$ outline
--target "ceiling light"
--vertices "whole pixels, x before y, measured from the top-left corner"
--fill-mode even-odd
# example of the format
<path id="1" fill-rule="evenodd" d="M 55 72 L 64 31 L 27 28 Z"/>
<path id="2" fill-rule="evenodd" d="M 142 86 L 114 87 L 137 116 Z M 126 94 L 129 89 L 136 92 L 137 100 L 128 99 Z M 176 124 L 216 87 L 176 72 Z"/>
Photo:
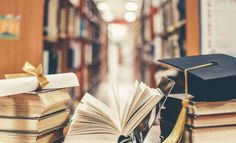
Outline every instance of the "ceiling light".
<path id="1" fill-rule="evenodd" d="M 138 9 L 138 4 L 135 2 L 127 2 L 125 5 L 125 9 L 129 11 L 134 11 Z"/>
<path id="2" fill-rule="evenodd" d="M 126 12 L 124 16 L 125 20 L 128 22 L 134 22 L 136 19 L 136 14 L 132 12 Z"/>
<path id="3" fill-rule="evenodd" d="M 103 19 L 107 22 L 111 22 L 114 18 L 113 14 L 110 12 L 103 12 L 102 17 L 103 15 Z"/>
<path id="4" fill-rule="evenodd" d="M 105 2 L 100 2 L 100 4 L 99 2 L 97 6 L 99 10 L 104 11 L 108 11 L 109 9 L 109 5 Z"/>

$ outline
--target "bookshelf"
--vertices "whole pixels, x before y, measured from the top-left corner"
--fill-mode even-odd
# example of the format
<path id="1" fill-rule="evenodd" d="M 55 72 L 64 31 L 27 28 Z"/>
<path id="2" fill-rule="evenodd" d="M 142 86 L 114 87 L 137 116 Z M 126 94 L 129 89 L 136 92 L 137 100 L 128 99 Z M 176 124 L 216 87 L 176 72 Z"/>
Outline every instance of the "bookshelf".
<path id="1" fill-rule="evenodd" d="M 41 63 L 43 43 L 42 42 L 43 37 L 42 34 L 43 29 L 42 25 L 43 13 L 43 6 L 44 2 L 41 0 L 32 2 L 31 0 L 13 0 L 9 1 L 5 0 L 0 0 L 0 15 L 3 16 L 9 14 L 16 16 L 21 16 L 20 23 L 20 29 L 19 38 L 14 40 L 0 39 L 0 74 L 0 78 L 4 78 L 3 75 L 7 73 L 13 73 L 22 72 L 21 68 L 26 61 L 30 61 L 33 65 L 37 65 Z"/>
<path id="2" fill-rule="evenodd" d="M 200 42 L 200 11 L 199 13 L 200 0 L 192 0 L 190 1 L 186 0 L 186 6 L 187 4 L 186 11 L 186 21 L 188 22 L 186 28 L 186 51 L 187 55 L 191 56 L 192 55 L 199 55 L 201 50 Z"/>
<path id="3" fill-rule="evenodd" d="M 199 9 L 198 11 L 199 0 L 193 0 L 189 1 L 185 0 L 160 0 L 158 1 L 148 0 L 143 2 L 143 6 L 142 8 L 140 21 L 141 25 L 141 31 L 142 41 L 137 44 L 136 59 L 140 58 L 139 64 L 135 64 L 138 66 L 137 69 L 141 69 L 141 72 L 137 73 L 137 77 L 139 77 L 144 81 L 154 87 L 156 86 L 155 73 L 158 71 L 166 70 L 170 67 L 165 67 L 164 65 L 157 62 L 158 59 L 169 58 L 173 58 L 180 57 L 188 55 L 196 55 L 200 54 L 199 29 Z"/>
<path id="4" fill-rule="evenodd" d="M 46 55 L 43 60 L 45 69 L 50 69 L 46 72 L 50 73 L 71 72 L 75 72 L 79 79 L 80 83 L 80 87 L 74 90 L 74 97 L 76 100 L 80 100 L 83 94 L 87 91 L 91 92 L 98 84 L 107 71 L 107 38 L 106 23 L 102 19 L 97 8 L 95 3 L 91 0 L 79 0 L 76 4 L 71 1 L 67 0 L 46 0 L 44 10 L 46 15 L 45 18 L 49 18 L 44 20 L 44 55 Z M 58 17 L 53 19 L 53 14 Z M 50 22 L 51 18 L 55 22 Z M 50 27 L 55 30 L 50 30 L 49 27 Z M 49 3 L 53 1 L 56 3 Z"/>
<path id="5" fill-rule="evenodd" d="M 0 16 L 11 14 L 17 16 L 21 16 L 20 23 L 20 34 L 19 39 L 13 40 L 0 39 L 0 67 L 1 79 L 5 73 L 13 73 L 22 72 L 21 68 L 26 60 L 34 65 L 43 64 L 45 74 L 51 74 L 65 72 L 73 72 L 77 74 L 80 82 L 80 87 L 74 90 L 73 98 L 77 101 L 81 99 L 84 92 L 95 88 L 98 83 L 102 80 L 107 71 L 107 33 L 106 24 L 102 19 L 93 0 L 41 0 L 33 2 L 29 0 L 23 0 L 19 1 L 15 0 L 10 1 L 0 0 Z"/>

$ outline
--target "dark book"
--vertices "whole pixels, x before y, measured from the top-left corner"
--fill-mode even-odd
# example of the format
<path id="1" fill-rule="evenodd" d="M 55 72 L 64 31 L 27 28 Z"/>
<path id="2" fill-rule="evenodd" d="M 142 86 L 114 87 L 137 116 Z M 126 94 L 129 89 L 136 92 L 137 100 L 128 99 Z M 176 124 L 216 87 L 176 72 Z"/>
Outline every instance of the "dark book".
<path id="1" fill-rule="evenodd" d="M 161 119 L 160 122 L 160 128 L 161 132 L 160 137 L 161 141 L 163 141 L 169 136 L 173 129 L 175 125 L 175 123 L 171 122 Z M 182 138 L 180 142 L 181 143 L 185 143 L 184 140 L 184 138 Z"/>
<path id="2" fill-rule="evenodd" d="M 97 44 L 92 44 L 92 61 L 94 62 L 99 61 L 100 50 L 101 48 L 100 49 L 101 45 Z"/>
<path id="3" fill-rule="evenodd" d="M 43 33 L 43 34 L 45 38 L 48 34 L 47 28 L 48 24 L 48 14 L 49 6 L 48 8 L 49 4 L 49 0 L 45 0 L 44 5 L 44 13 L 43 26 L 44 26 Z"/>
<path id="4" fill-rule="evenodd" d="M 160 125 L 161 135 L 160 136 L 161 140 L 163 140 L 167 138 L 170 134 L 174 127 L 175 123 L 167 121 L 163 119 L 160 119 Z"/>
<path id="5" fill-rule="evenodd" d="M 191 95 L 187 95 L 190 100 L 189 106 L 188 109 L 188 114 L 191 114 L 196 116 L 211 115 L 228 114 L 232 113 L 236 113 L 236 100 L 232 99 L 233 100 L 221 101 L 210 102 L 204 101 L 194 101 L 195 97 Z M 167 99 L 164 105 L 164 107 L 168 109 L 173 110 L 180 112 L 182 108 L 182 101 L 185 97 L 185 95 L 183 94 L 171 94 Z"/>
<path id="6" fill-rule="evenodd" d="M 185 25 L 181 27 L 180 28 L 178 34 L 179 35 L 178 44 L 180 49 L 180 53 L 181 57 L 186 56 L 186 45 L 185 47 L 186 43 L 185 45 L 186 37 L 186 25 Z M 183 0 L 179 0 L 177 7 L 179 12 L 179 21 L 187 20 L 186 19 L 186 6 L 185 2 L 187 1 Z"/>
<path id="7" fill-rule="evenodd" d="M 228 143 L 235 143 L 236 139 L 235 135 L 236 127 L 235 125 L 231 125 L 233 126 L 222 126 L 204 127 L 198 128 L 186 126 L 185 129 L 184 135 L 182 139 L 181 143 L 221 143 L 225 141 Z M 160 135 L 160 137 L 163 142 L 169 135 L 173 129 L 175 124 L 171 122 L 164 120 L 160 120 L 161 137 Z M 227 140 L 226 138 L 227 136 Z"/>
<path id="8" fill-rule="evenodd" d="M 74 50 L 72 48 L 68 48 L 67 51 L 67 67 L 68 69 L 72 69 L 73 68 L 74 60 Z"/>
<path id="9" fill-rule="evenodd" d="M 222 113 L 220 114 L 202 115 L 198 115 L 188 114 L 186 119 L 186 123 L 184 123 L 188 126 L 197 128 L 198 127 L 204 127 L 221 126 L 232 125 L 236 125 L 236 113 Z M 161 110 L 161 119 L 174 123 L 176 123 L 178 117 L 180 112 L 176 110 L 172 109 L 166 109 L 168 108 Z"/>
<path id="10" fill-rule="evenodd" d="M 185 20 L 186 18 L 186 4 L 185 0 L 179 0 L 178 5 L 177 3 L 177 7 L 179 12 L 179 20 Z"/>
<path id="11" fill-rule="evenodd" d="M 49 74 L 55 74 L 57 71 L 58 58 L 57 54 L 55 50 L 50 50 L 49 53 Z"/>

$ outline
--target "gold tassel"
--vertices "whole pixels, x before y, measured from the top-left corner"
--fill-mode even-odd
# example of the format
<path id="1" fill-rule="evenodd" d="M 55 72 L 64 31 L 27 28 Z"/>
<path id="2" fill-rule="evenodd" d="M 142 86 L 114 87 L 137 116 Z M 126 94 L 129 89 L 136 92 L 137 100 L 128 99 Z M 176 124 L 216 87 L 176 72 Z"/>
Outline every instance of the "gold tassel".
<path id="1" fill-rule="evenodd" d="M 177 120 L 176 124 L 175 124 L 174 128 L 171 133 L 165 140 L 163 143 L 180 143 L 185 129 L 185 125 L 187 113 L 187 111 L 189 103 L 188 96 L 187 98 L 188 92 L 188 71 L 192 70 L 209 66 L 217 64 L 215 63 L 209 63 L 207 64 L 201 65 L 185 69 L 184 71 L 185 83 L 185 99 L 183 99 L 182 104 L 182 108 Z"/>
<path id="2" fill-rule="evenodd" d="M 171 133 L 168 137 L 163 143 L 179 143 L 181 141 L 185 126 L 187 112 L 187 108 L 189 103 L 189 100 L 188 99 L 184 99 L 182 102 L 183 107 L 182 108 L 180 113 L 178 117 L 178 119 L 174 127 L 174 128 Z"/>

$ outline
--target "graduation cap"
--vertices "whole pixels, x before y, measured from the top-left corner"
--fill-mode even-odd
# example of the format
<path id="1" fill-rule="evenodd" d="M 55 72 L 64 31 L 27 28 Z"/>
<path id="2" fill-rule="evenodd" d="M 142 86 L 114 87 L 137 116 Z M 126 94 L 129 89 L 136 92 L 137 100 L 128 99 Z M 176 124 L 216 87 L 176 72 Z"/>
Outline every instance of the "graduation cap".
<path id="1" fill-rule="evenodd" d="M 176 143 L 180 141 L 182 137 L 184 131 L 186 119 L 187 109 L 189 104 L 189 100 L 187 98 L 187 92 L 195 96 L 195 100 L 206 101 L 218 101 L 232 99 L 236 98 L 236 89 L 235 85 L 236 79 L 236 58 L 227 55 L 221 54 L 211 54 L 209 55 L 204 55 L 187 57 L 161 60 L 159 61 L 171 65 L 180 69 L 184 71 L 185 83 L 185 98 L 182 102 L 182 108 L 174 128 L 171 133 L 163 143 Z"/>
<path id="2" fill-rule="evenodd" d="M 171 65 L 179 69 L 184 71 L 184 70 L 188 69 L 188 93 L 194 96 L 196 101 L 219 101 L 232 99 L 236 99 L 236 58 L 227 55 L 221 54 L 210 54 L 208 55 L 192 56 L 188 57 L 169 59 L 164 59 L 159 61 L 166 64 Z"/>

